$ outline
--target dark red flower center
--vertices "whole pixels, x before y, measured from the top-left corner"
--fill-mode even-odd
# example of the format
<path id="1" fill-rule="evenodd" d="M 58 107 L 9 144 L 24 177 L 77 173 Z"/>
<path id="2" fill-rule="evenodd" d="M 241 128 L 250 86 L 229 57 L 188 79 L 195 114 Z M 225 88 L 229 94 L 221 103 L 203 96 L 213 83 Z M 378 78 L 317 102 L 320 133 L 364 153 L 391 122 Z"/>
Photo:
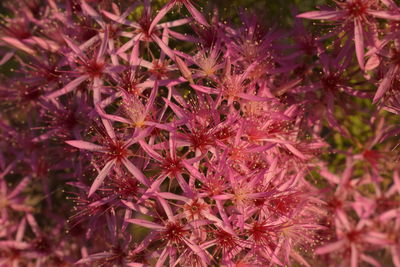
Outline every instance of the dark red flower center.
<path id="1" fill-rule="evenodd" d="M 361 236 L 361 231 L 354 230 L 352 231 L 351 231 L 346 234 L 347 238 L 351 243 L 355 243 L 355 242 L 359 241 L 359 240 Z"/>
<path id="2" fill-rule="evenodd" d="M 111 143 L 109 146 L 109 155 L 112 159 L 116 159 L 119 161 L 126 157 L 128 155 L 128 151 L 127 149 L 122 142 L 114 142 L 116 143 Z"/>
<path id="3" fill-rule="evenodd" d="M 84 72 L 93 78 L 94 77 L 98 77 L 102 75 L 104 70 L 105 65 L 104 62 L 100 62 L 95 60 L 91 60 L 84 64 Z"/>
<path id="4" fill-rule="evenodd" d="M 162 238 L 166 239 L 169 242 L 175 244 L 179 244 L 182 242 L 187 230 L 184 229 L 184 226 L 177 222 L 171 222 L 166 225 L 166 229 L 162 232 Z"/>
<path id="5" fill-rule="evenodd" d="M 367 2 L 362 0 L 355 0 L 357 1 L 347 2 L 346 3 L 346 8 L 348 15 L 354 18 L 359 17 L 361 17 L 365 15 L 367 10 L 369 6 Z"/>

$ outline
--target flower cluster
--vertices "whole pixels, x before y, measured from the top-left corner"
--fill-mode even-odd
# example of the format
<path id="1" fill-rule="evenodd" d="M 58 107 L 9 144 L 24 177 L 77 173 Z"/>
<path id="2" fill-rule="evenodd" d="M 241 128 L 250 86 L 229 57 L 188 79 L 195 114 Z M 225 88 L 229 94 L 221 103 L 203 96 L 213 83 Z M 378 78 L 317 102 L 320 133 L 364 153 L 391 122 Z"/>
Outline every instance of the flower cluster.
<path id="1" fill-rule="evenodd" d="M 375 266 L 400 266 L 400 177 L 396 156 L 400 97 L 397 86 L 400 75 L 400 27 L 400 9 L 393 0 L 357 0 L 335 1 L 336 6 L 297 15 L 292 30 L 276 29 L 245 11 L 239 11 L 239 24 L 223 19 L 211 3 L 191 0 L 149 1 L 36 0 L 5 3 L 9 15 L 2 20 L 0 31 L 0 66 L 2 70 L 0 93 L 0 265 L 9 266 L 261 266 L 284 266 L 296 264 L 307 266 L 361 266 L 365 263 Z M 302 18 L 335 23 L 319 25 L 317 34 Z"/>

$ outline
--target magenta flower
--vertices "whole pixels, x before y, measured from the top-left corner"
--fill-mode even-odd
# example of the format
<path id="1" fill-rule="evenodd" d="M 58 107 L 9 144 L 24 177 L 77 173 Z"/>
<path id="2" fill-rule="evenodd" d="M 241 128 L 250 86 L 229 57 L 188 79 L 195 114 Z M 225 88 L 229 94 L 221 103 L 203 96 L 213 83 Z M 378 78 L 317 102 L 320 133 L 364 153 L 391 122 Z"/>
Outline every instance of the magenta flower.
<path id="1" fill-rule="evenodd" d="M 397 59 L 398 61 L 399 53 L 399 49 L 396 44 L 395 46 L 397 47 L 392 48 L 390 51 L 386 66 L 384 66 L 385 70 L 386 70 L 384 75 L 381 81 L 373 99 L 373 102 L 376 103 L 384 97 L 385 95 L 389 91 L 397 85 L 398 76 L 399 72 L 399 65 Z"/>
<path id="2" fill-rule="evenodd" d="M 94 181 L 89 191 L 88 196 L 92 196 L 95 191 L 100 187 L 107 175 L 111 172 L 113 168 L 118 168 L 120 164 L 126 167 L 127 169 L 138 181 L 147 186 L 150 186 L 150 182 L 145 176 L 128 158 L 130 155 L 128 148 L 144 136 L 137 136 L 133 137 L 128 141 L 122 141 L 118 140 L 114 131 L 109 121 L 103 119 L 103 124 L 106 130 L 105 143 L 104 145 L 99 145 L 92 143 L 84 141 L 78 140 L 72 140 L 66 141 L 66 143 L 77 148 L 100 153 L 104 154 L 106 163 L 97 176 Z"/>
<path id="3" fill-rule="evenodd" d="M 351 40 L 354 39 L 357 59 L 361 69 L 364 69 L 365 65 L 365 47 L 374 47 L 378 45 L 376 41 L 378 37 L 378 33 L 376 27 L 376 22 L 375 18 L 379 18 L 398 21 L 400 18 L 399 14 L 389 11 L 380 9 L 380 6 L 376 0 L 347 0 L 342 2 L 335 1 L 340 9 L 338 10 L 330 10 L 314 11 L 308 12 L 298 15 L 298 17 L 303 18 L 316 20 L 337 21 L 341 22 L 341 24 L 334 33 L 335 36 L 340 32 L 344 32 L 348 34 L 348 40 L 346 45 L 348 45 Z M 333 37 L 333 34 L 328 35 Z"/>
<path id="4" fill-rule="evenodd" d="M 176 6 L 180 7 L 178 6 L 184 5 L 195 20 L 201 24 L 205 26 L 209 26 L 208 22 L 206 20 L 202 14 L 195 7 L 191 0 L 170 0 L 158 13 L 157 15 L 151 23 L 149 31 L 151 31 L 158 23 L 170 10 Z"/>
<path id="5" fill-rule="evenodd" d="M 71 0 L 65 1 L 7 0 L 4 5 L 7 15 L 0 24 L 0 64 L 2 72 L 0 94 L 0 265 L 11 266 L 194 266 L 348 266 L 400 266 L 400 183 L 398 163 L 398 117 L 400 113 L 399 78 L 399 33 L 400 9 L 394 0 L 333 0 L 335 6 L 301 14 L 295 19 L 284 13 L 272 24 L 251 12 L 240 11 L 238 16 L 229 18 L 217 8 L 221 3 L 186 0 L 155 1 Z M 312 29 L 299 18 L 328 21 L 328 25 Z M 287 11 L 282 1 L 267 6 Z"/>
<path id="6" fill-rule="evenodd" d="M 106 50 L 106 46 L 108 41 L 108 32 L 106 32 L 102 39 L 102 43 L 94 58 L 91 59 L 92 55 L 88 56 L 84 54 L 80 47 L 72 40 L 68 37 L 64 35 L 64 39 L 69 48 L 73 51 L 74 55 L 72 57 L 74 61 L 71 65 L 72 68 L 77 68 L 79 72 L 75 73 L 79 76 L 62 88 L 47 95 L 46 98 L 50 100 L 56 98 L 74 90 L 82 83 L 87 80 L 91 81 L 91 85 L 93 92 L 93 97 L 94 103 L 99 102 L 101 98 L 102 84 L 103 83 L 102 79 L 103 74 L 108 72 L 111 70 L 107 70 L 106 65 L 104 59 Z M 75 66 L 77 62 L 78 66 Z"/>
<path id="7" fill-rule="evenodd" d="M 159 238 L 166 243 L 157 261 L 156 266 L 162 266 L 168 257 L 170 257 L 170 262 L 173 264 L 184 260 L 175 257 L 177 252 L 183 253 L 181 257 L 189 250 L 196 254 L 201 260 L 202 264 L 209 264 L 210 261 L 209 256 L 205 249 L 200 247 L 199 245 L 194 242 L 190 236 L 194 234 L 190 233 L 197 228 L 212 223 L 206 220 L 192 221 L 184 224 L 174 215 L 172 210 L 168 203 L 162 198 L 158 198 L 167 217 L 167 219 L 160 224 L 140 219 L 127 219 L 128 222 L 147 228 L 154 230 L 143 242 L 146 242 L 141 244 L 134 250 L 136 252 L 145 248 L 148 244 L 150 242 L 156 238 Z"/>

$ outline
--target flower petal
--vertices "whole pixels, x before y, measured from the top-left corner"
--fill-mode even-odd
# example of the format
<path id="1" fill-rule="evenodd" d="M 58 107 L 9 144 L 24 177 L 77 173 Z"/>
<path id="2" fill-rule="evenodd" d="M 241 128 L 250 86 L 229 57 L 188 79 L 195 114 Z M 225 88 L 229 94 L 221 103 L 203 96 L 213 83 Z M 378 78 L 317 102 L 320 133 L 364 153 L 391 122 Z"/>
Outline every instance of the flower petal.
<path id="1" fill-rule="evenodd" d="M 292 145 L 288 143 L 285 143 L 284 146 L 292 153 L 296 156 L 303 160 L 307 160 L 309 158 L 306 156 L 302 153 L 296 148 Z"/>
<path id="2" fill-rule="evenodd" d="M 205 86 L 198 85 L 192 84 L 190 84 L 191 87 L 196 90 L 200 92 L 201 92 L 209 94 L 219 94 L 220 92 L 220 90 L 213 88 Z"/>
<path id="3" fill-rule="evenodd" d="M 377 91 L 373 99 L 373 103 L 376 104 L 390 88 L 390 86 L 391 86 L 396 74 L 397 74 L 399 68 L 398 65 L 394 65 L 396 66 L 392 66 L 386 74 L 383 80 L 381 81 Z"/>
<path id="4" fill-rule="evenodd" d="M 396 245 L 398 246 L 391 246 L 390 252 L 391 250 L 392 258 L 393 262 L 396 267 L 400 267 L 400 246 Z"/>
<path id="5" fill-rule="evenodd" d="M 157 25 L 156 27 L 157 29 L 161 29 L 165 27 L 168 28 L 176 27 L 179 26 L 187 24 L 193 20 L 192 18 L 182 18 L 184 19 L 180 19 L 163 23 Z"/>
<path id="6" fill-rule="evenodd" d="M 171 48 L 168 47 L 158 36 L 154 35 L 153 34 L 152 38 L 157 44 L 160 48 L 162 52 L 163 52 L 167 55 L 172 59 L 176 58 L 175 57 L 175 55 Z"/>
<path id="7" fill-rule="evenodd" d="M 99 253 L 98 253 L 90 255 L 89 256 L 79 260 L 74 264 L 82 264 L 89 263 L 103 259 L 109 258 L 113 256 L 116 256 L 111 252 L 101 252 Z"/>
<path id="8" fill-rule="evenodd" d="M 62 36 L 64 40 L 70 49 L 78 56 L 83 59 L 85 59 L 86 58 L 83 52 L 77 44 L 75 44 L 75 42 L 67 36 L 64 35 Z"/>
<path id="9" fill-rule="evenodd" d="M 330 253 L 334 251 L 336 251 L 343 247 L 343 246 L 345 242 L 344 240 L 338 240 L 340 241 L 333 242 L 318 248 L 315 251 L 316 254 L 325 254 Z"/>
<path id="10" fill-rule="evenodd" d="M 68 144 L 77 148 L 92 151 L 101 152 L 106 150 L 105 147 L 88 142 L 80 140 L 67 140 L 69 141 L 64 141 Z"/>
<path id="11" fill-rule="evenodd" d="M 96 58 L 98 62 L 99 62 L 103 61 L 104 57 L 105 52 L 106 54 L 109 38 L 109 34 L 108 27 L 105 27 L 104 33 L 100 47 L 98 51 L 97 58 Z"/>
<path id="12" fill-rule="evenodd" d="M 390 20 L 394 20 L 399 21 L 400 19 L 400 14 L 391 12 L 389 11 L 379 11 L 371 10 L 367 13 L 375 17 Z"/>
<path id="13" fill-rule="evenodd" d="M 9 199 L 13 199 L 12 198 L 17 196 L 18 194 L 22 192 L 29 183 L 31 179 L 30 178 L 28 175 L 27 177 L 23 178 L 10 194 L 6 197 Z"/>
<path id="14" fill-rule="evenodd" d="M 297 15 L 298 18 L 312 19 L 317 20 L 337 20 L 342 18 L 343 14 L 343 12 L 341 11 L 310 11 L 312 12 L 308 12 Z"/>
<path id="15" fill-rule="evenodd" d="M 102 28 L 104 28 L 105 24 L 103 20 L 99 14 L 99 13 L 94 10 L 91 6 L 87 4 L 85 0 L 82 0 L 81 3 L 81 7 L 83 12 L 88 15 L 90 16 L 97 21 Z"/>
<path id="16" fill-rule="evenodd" d="M 160 162 L 163 162 L 163 157 L 157 153 L 157 152 L 152 149 L 150 145 L 149 145 L 145 142 L 141 140 L 139 143 L 144 151 L 151 157 L 156 160 Z"/>
<path id="17" fill-rule="evenodd" d="M 198 245 L 194 243 L 190 240 L 185 238 L 183 238 L 183 240 L 186 244 L 195 254 L 201 258 L 203 264 L 207 264 L 207 266 L 210 262 L 209 258 L 206 255 L 205 250 Z"/>
<path id="18" fill-rule="evenodd" d="M 375 267 L 382 267 L 382 265 L 376 260 L 372 257 L 365 254 L 361 254 L 360 258 L 365 262 L 369 263 L 370 264 Z"/>
<path id="19" fill-rule="evenodd" d="M 1 37 L 1 41 L 2 40 L 8 44 L 15 47 L 16 48 L 25 52 L 29 54 L 34 55 L 35 53 L 35 51 L 23 43 L 19 40 L 15 38 L 9 37 Z"/>
<path id="20" fill-rule="evenodd" d="M 163 230 L 164 228 L 164 227 L 156 223 L 141 219 L 128 219 L 127 222 L 141 226 L 147 228 L 157 230 Z"/>
<path id="21" fill-rule="evenodd" d="M 100 187 L 105 178 L 110 172 L 116 161 L 117 160 L 112 160 L 106 163 L 106 164 L 95 179 L 89 191 L 88 197 L 92 196 L 95 191 Z"/>
<path id="22" fill-rule="evenodd" d="M 357 59 L 361 69 L 364 69 L 365 62 L 364 59 L 364 43 L 363 26 L 360 20 L 356 19 L 354 22 L 354 35 L 355 41 L 356 53 Z"/>
<path id="23" fill-rule="evenodd" d="M 47 99 L 47 100 L 55 98 L 68 93 L 72 91 L 77 87 L 83 82 L 89 78 L 89 76 L 88 75 L 84 75 L 77 78 L 66 85 L 66 86 L 61 89 L 51 93 L 44 97 Z"/>
<path id="24" fill-rule="evenodd" d="M 353 243 L 352 245 L 351 243 L 351 267 L 357 267 L 358 265 L 358 251 L 356 246 L 357 245 Z"/>
<path id="25" fill-rule="evenodd" d="M 157 14 L 155 18 L 153 20 L 149 28 L 149 33 L 151 33 L 154 28 L 163 17 L 171 10 L 173 6 L 172 2 L 170 2 L 164 6 Z"/>
<path id="26" fill-rule="evenodd" d="M 150 187 L 151 183 L 150 182 L 144 174 L 133 164 L 127 159 L 123 157 L 122 162 L 124 165 L 128 170 L 138 181 L 147 186 Z"/>
<path id="27" fill-rule="evenodd" d="M 6 241 L 0 241 L 0 247 L 4 248 L 8 248 L 20 250 L 24 250 L 29 248 L 31 247 L 29 243 L 24 242 L 12 241 L 4 240 Z"/>
<path id="28" fill-rule="evenodd" d="M 175 59 L 175 60 L 180 71 L 183 77 L 192 84 L 194 83 L 191 71 L 190 70 L 187 65 L 180 57 L 176 56 Z"/>
<path id="29" fill-rule="evenodd" d="M 400 180 L 399 176 L 398 171 L 395 171 L 393 176 L 394 184 L 399 194 L 400 194 Z"/>
<path id="30" fill-rule="evenodd" d="M 104 10 L 102 10 L 102 12 L 105 16 L 114 21 L 118 23 L 133 27 L 137 29 L 141 29 L 141 27 L 138 23 L 132 22 L 126 19 L 122 16 L 119 16 L 111 13 Z"/>
<path id="31" fill-rule="evenodd" d="M 193 5 L 190 1 L 185 1 L 185 7 L 187 8 L 189 12 L 196 21 L 201 24 L 208 27 L 209 25 L 205 18 L 204 17 Z"/>

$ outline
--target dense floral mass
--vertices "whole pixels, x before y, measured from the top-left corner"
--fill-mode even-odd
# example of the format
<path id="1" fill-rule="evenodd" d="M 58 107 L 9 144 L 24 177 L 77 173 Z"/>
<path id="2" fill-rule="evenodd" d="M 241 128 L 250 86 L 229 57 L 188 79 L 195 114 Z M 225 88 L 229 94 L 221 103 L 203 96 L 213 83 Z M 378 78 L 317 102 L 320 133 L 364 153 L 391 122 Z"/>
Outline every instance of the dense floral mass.
<path id="1" fill-rule="evenodd" d="M 400 170 L 398 160 L 400 100 L 400 5 L 393 0 L 339 0 L 304 13 L 293 11 L 291 28 L 272 26 L 244 10 L 237 10 L 239 22 L 222 18 L 214 4 L 191 0 L 152 1 L 72 0 L 5 1 L 0 29 L 0 111 L 0 266 L 194 266 L 393 266 L 400 267 Z"/>

